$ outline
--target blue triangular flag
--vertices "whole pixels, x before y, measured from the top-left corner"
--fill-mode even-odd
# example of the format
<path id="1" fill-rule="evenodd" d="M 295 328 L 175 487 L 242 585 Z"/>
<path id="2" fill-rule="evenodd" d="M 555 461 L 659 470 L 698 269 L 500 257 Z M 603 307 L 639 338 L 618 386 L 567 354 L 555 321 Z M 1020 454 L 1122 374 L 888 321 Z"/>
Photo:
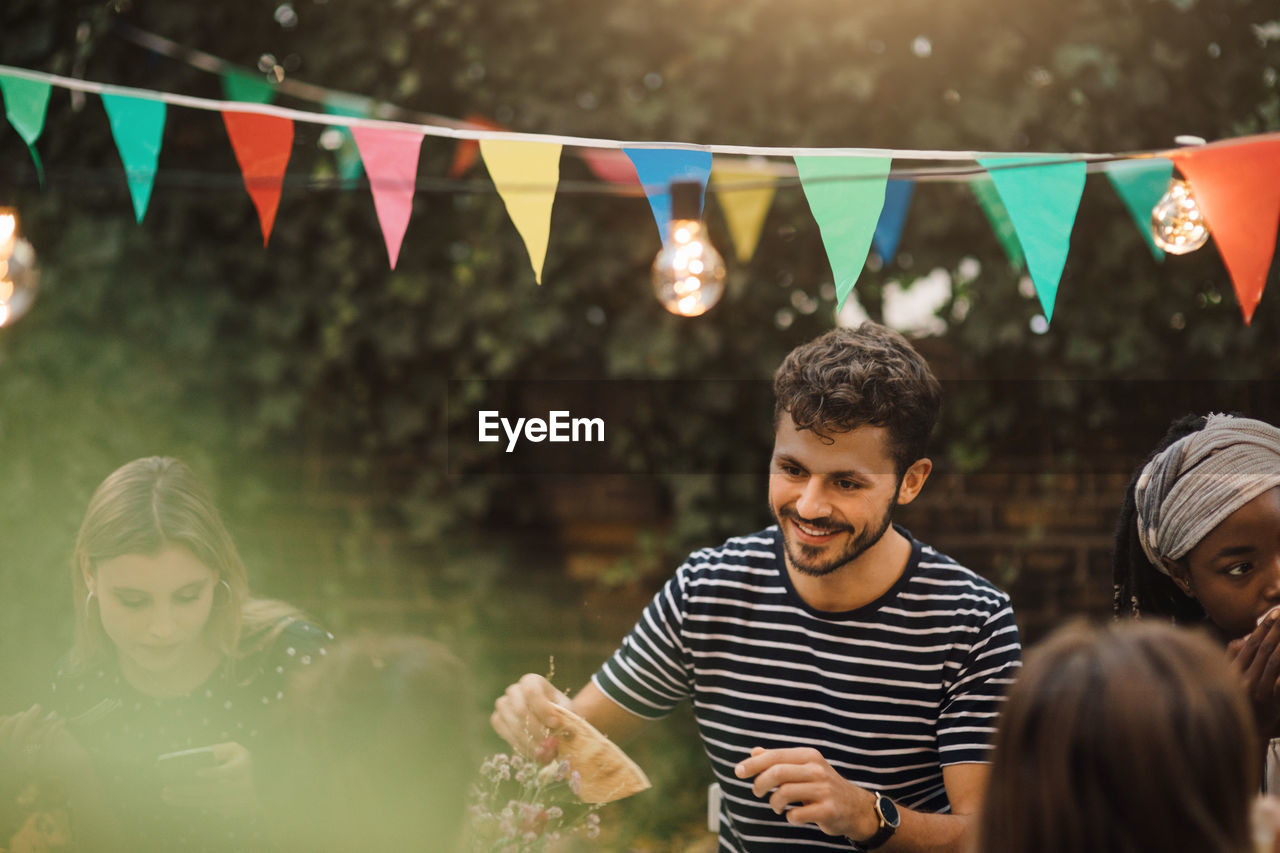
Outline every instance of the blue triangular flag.
<path id="1" fill-rule="evenodd" d="M 909 207 L 914 187 L 913 181 L 891 179 L 886 183 L 884 204 L 872 238 L 873 245 L 877 253 L 886 265 L 895 257 Z"/>
<path id="2" fill-rule="evenodd" d="M 667 242 L 671 211 L 670 183 L 675 180 L 694 180 L 700 183 L 699 203 L 701 207 L 712 164 L 712 152 L 685 149 L 642 148 L 624 148 L 623 150 L 632 162 L 648 199 L 663 243 Z"/>
<path id="3" fill-rule="evenodd" d="M 155 178 L 166 116 L 166 105 L 163 101 L 103 93 L 101 97 L 108 116 L 112 134 L 123 163 L 137 221 L 141 222 L 147 209 Z"/>

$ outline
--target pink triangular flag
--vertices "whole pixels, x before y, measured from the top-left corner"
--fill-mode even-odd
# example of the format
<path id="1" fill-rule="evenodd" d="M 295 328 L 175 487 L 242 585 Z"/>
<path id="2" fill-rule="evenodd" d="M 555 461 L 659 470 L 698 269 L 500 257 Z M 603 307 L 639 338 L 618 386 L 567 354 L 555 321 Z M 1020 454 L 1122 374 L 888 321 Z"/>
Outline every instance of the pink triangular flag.
<path id="1" fill-rule="evenodd" d="M 281 196 L 283 181 L 291 152 L 294 130 L 292 120 L 265 114 L 224 110 L 222 114 L 231 143 L 242 172 L 246 187 L 258 212 L 265 246 L 269 239 Z"/>
<path id="2" fill-rule="evenodd" d="M 353 127 L 352 132 L 369 178 L 376 211 L 386 244 L 391 268 L 395 268 L 412 209 L 421 144 L 424 134 L 416 131 L 388 130 L 359 127 Z"/>

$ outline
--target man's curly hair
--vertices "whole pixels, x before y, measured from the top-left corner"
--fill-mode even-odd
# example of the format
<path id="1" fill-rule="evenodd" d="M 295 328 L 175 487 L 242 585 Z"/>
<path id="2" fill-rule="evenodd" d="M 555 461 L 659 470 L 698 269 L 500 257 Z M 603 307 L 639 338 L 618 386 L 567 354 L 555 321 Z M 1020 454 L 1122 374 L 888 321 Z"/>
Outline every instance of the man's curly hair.
<path id="1" fill-rule="evenodd" d="M 887 428 L 892 453 L 900 477 L 913 462 L 925 456 L 928 440 L 938 417 L 941 393 L 939 384 L 925 360 L 902 335 L 882 325 L 866 321 L 855 329 L 836 328 L 790 352 L 774 375 L 775 410 L 773 423 L 776 429 L 784 412 L 789 414 L 797 429 L 809 429 L 824 439 L 867 425 Z"/>

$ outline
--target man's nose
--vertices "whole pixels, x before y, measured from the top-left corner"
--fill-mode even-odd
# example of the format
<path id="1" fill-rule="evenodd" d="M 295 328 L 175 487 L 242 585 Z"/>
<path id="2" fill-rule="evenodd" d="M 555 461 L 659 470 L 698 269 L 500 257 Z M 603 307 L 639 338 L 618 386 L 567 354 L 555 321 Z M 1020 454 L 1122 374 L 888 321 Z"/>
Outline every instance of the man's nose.
<path id="1" fill-rule="evenodd" d="M 830 505 L 827 499 L 825 485 L 820 478 L 810 477 L 805 483 L 796 504 L 796 511 L 802 517 L 808 519 L 817 519 L 827 517 L 830 513 Z"/>

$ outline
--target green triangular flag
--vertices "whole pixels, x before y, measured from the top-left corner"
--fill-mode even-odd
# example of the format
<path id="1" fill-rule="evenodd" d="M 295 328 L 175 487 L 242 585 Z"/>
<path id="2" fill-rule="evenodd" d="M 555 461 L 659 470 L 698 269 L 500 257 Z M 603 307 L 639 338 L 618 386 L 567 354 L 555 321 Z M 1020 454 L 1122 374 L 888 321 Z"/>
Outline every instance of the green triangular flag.
<path id="1" fill-rule="evenodd" d="M 1011 220 L 990 177 L 986 175 L 982 175 L 972 180 L 969 185 L 988 220 L 1014 270 L 1021 270 L 1024 264 L 1024 256 Z"/>
<path id="2" fill-rule="evenodd" d="M 35 165 L 40 183 L 44 183 L 44 172 L 42 163 L 35 146 L 44 126 L 51 90 L 51 84 L 0 74 L 0 92 L 4 97 L 6 118 L 27 145 Z"/>
<path id="3" fill-rule="evenodd" d="M 1082 161 L 1063 161 L 1059 155 L 980 158 L 978 162 L 989 171 L 1015 228 L 1046 319 L 1050 321 L 1062 273 L 1069 250 L 1071 233 L 1086 179 L 1086 164 Z"/>
<path id="4" fill-rule="evenodd" d="M 892 158 L 883 156 L 795 156 L 795 160 L 803 190 L 819 227 L 836 283 L 837 313 L 851 292 L 869 254 L 872 238 L 884 204 L 886 184 Z"/>
<path id="5" fill-rule="evenodd" d="M 345 126 L 333 128 L 340 131 L 343 137 L 342 143 L 334 152 L 340 178 L 346 184 L 351 184 L 358 180 L 364 172 L 362 159 L 350 128 Z M 361 118 L 370 116 L 370 103 L 367 98 L 351 96 L 334 96 L 324 103 L 325 112 L 332 115 Z"/>
<path id="6" fill-rule="evenodd" d="M 221 74 L 221 84 L 225 99 L 229 101 L 249 103 L 267 104 L 273 100 L 275 95 L 275 86 L 263 76 L 238 69 L 232 69 Z"/>
<path id="7" fill-rule="evenodd" d="M 166 106 L 162 101 L 103 93 L 101 97 L 109 119 L 113 136 L 124 166 L 137 221 L 141 223 L 147 209 L 154 182 L 166 116 Z"/>
<path id="8" fill-rule="evenodd" d="M 1106 163 L 1103 167 L 1110 181 L 1125 204 L 1153 255 L 1159 261 L 1163 261 L 1166 253 L 1155 243 L 1152 231 L 1152 210 L 1167 190 L 1172 176 L 1173 164 L 1171 160 L 1163 158 L 1140 158 Z"/>

